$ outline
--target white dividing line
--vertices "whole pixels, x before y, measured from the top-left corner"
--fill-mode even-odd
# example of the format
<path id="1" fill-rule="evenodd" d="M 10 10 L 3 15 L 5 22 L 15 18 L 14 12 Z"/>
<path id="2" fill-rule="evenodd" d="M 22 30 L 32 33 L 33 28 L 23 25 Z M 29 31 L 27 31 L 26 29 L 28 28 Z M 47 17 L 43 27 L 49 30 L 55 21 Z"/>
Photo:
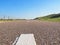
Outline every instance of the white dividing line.
<path id="1" fill-rule="evenodd" d="M 17 45 L 36 45 L 35 38 L 34 39 L 34 34 L 21 34 L 21 35 L 18 40 L 16 44 Z"/>

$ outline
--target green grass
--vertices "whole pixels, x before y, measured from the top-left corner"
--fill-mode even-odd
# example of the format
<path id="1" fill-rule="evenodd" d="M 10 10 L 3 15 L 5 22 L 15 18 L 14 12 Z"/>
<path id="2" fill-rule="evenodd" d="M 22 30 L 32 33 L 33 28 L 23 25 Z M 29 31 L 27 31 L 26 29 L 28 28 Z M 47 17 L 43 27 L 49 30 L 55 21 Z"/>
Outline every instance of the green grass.
<path id="1" fill-rule="evenodd" d="M 0 22 L 9 22 L 14 21 L 16 20 L 10 19 L 0 19 Z"/>
<path id="2" fill-rule="evenodd" d="M 0 19 L 0 22 L 8 22 L 15 21 L 26 20 L 24 19 Z"/>
<path id="3" fill-rule="evenodd" d="M 53 19 L 47 18 L 43 18 L 37 20 L 45 21 L 49 21 L 56 22 L 60 22 L 60 17 L 58 18 L 51 18 Z"/>
<path id="4" fill-rule="evenodd" d="M 60 22 L 60 14 L 53 14 L 46 16 L 42 17 L 38 17 L 34 19 L 36 20 L 47 21 L 58 22 Z"/>

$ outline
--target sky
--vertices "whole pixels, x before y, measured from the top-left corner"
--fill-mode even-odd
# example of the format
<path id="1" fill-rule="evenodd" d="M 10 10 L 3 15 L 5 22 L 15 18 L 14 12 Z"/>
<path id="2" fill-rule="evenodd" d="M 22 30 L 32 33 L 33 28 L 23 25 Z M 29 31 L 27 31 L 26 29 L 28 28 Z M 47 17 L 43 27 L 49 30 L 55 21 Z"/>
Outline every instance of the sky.
<path id="1" fill-rule="evenodd" d="M 0 0 L 0 18 L 5 18 L 3 17 L 7 18 L 10 17 L 8 18 L 19 19 L 33 19 L 34 18 L 43 16 L 51 14 L 60 13 L 60 0 Z"/>

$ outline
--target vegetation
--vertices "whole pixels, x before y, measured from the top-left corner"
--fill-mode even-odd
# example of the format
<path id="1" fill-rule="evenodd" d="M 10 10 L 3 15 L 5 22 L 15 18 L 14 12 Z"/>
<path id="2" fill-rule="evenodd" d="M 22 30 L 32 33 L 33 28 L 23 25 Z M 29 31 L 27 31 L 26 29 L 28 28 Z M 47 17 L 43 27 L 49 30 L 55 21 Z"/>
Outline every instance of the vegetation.
<path id="1" fill-rule="evenodd" d="M 58 14 L 51 14 L 47 16 L 42 17 L 38 17 L 34 19 L 36 20 L 40 20 L 49 21 L 60 21 L 60 13 Z"/>
<path id="2" fill-rule="evenodd" d="M 24 20 L 26 19 L 0 19 L 0 22 L 8 22 L 15 21 Z"/>
<path id="3" fill-rule="evenodd" d="M 13 21 L 13 19 L 0 19 L 0 21 Z"/>

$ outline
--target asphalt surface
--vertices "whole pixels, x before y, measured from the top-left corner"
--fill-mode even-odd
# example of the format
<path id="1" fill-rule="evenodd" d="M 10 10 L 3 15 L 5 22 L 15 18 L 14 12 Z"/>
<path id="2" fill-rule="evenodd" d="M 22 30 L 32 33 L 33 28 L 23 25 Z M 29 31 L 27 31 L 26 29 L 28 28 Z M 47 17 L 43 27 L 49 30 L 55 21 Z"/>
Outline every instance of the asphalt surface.
<path id="1" fill-rule="evenodd" d="M 18 37 L 22 34 L 29 34 L 33 33 L 35 38 L 36 44 L 37 45 L 60 45 L 60 22 L 49 22 L 36 20 L 21 20 L 19 21 L 5 22 L 0 23 L 0 45 L 13 45 L 11 44 L 15 41 L 16 37 Z"/>

